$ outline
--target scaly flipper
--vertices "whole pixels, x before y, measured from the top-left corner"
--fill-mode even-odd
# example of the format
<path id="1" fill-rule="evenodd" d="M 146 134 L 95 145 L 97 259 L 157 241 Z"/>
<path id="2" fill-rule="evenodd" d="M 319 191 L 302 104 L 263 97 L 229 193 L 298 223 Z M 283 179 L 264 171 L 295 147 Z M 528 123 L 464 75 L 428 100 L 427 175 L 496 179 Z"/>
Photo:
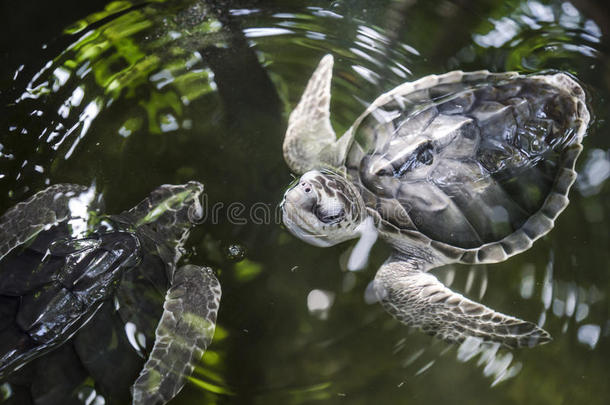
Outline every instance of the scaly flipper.
<path id="1" fill-rule="evenodd" d="M 285 161 L 292 171 L 297 174 L 302 174 L 312 169 L 330 166 L 336 168 L 340 167 L 343 163 L 347 148 L 351 140 L 351 136 L 346 135 L 337 140 L 330 121 L 330 105 L 333 58 L 330 54 L 323 57 L 308 83 L 299 103 L 290 115 L 283 145 L 283 150 Z"/>
<path id="2" fill-rule="evenodd" d="M 94 189 L 79 185 L 71 184 L 56 184 L 38 192 L 25 201 L 17 204 L 0 217 L 0 260 L 13 249 L 36 235 L 42 230 L 69 218 L 86 220 L 89 211 L 99 208 L 99 202 L 96 198 Z"/>
<path id="3" fill-rule="evenodd" d="M 166 295 L 164 306 L 164 312 L 156 330 L 156 339 L 151 353 L 133 387 L 133 405 L 165 404 L 179 392 L 192 372 L 195 364 L 201 357 L 213 338 L 221 294 L 220 284 L 210 269 L 187 264 L 174 272 L 172 284 Z"/>
<path id="4" fill-rule="evenodd" d="M 470 336 L 479 337 L 486 341 L 497 342 L 509 348 L 534 346 L 551 340 L 550 335 L 536 325 L 495 311 L 454 292 L 445 286 L 434 276 L 421 270 L 418 263 L 393 257 L 378 270 L 375 279 L 375 290 L 385 310 L 401 322 L 418 328 L 429 334 L 450 342 L 461 342 Z"/>

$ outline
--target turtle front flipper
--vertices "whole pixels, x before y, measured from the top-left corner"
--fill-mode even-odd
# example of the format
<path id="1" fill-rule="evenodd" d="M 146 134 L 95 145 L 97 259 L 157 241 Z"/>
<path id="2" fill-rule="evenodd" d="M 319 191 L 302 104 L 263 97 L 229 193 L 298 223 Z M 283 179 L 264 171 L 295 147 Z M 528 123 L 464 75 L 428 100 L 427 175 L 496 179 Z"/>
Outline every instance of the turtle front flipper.
<path id="1" fill-rule="evenodd" d="M 211 269 L 187 264 L 174 272 L 172 284 L 166 295 L 163 314 L 155 332 L 155 343 L 147 361 L 133 386 L 133 404 L 164 404 L 173 398 L 181 389 L 192 372 L 195 364 L 201 357 L 213 338 L 221 294 L 220 285 Z"/>
<path id="2" fill-rule="evenodd" d="M 347 149 L 351 140 L 351 131 L 337 140 L 330 119 L 330 104 L 332 71 L 334 60 L 330 54 L 323 57 L 310 79 L 298 104 L 290 115 L 288 125 L 283 144 L 283 152 L 285 160 L 290 169 L 297 174 L 302 174 L 312 169 L 331 166 L 337 168 L 343 165 Z"/>
<path id="3" fill-rule="evenodd" d="M 385 310 L 402 323 L 416 327 L 427 333 L 449 342 L 462 342 L 468 337 L 477 337 L 486 341 L 497 342 L 508 348 L 530 347 L 550 341 L 551 337 L 547 332 L 536 325 L 495 311 L 483 305 L 473 301 L 447 288 L 434 276 L 421 270 L 416 262 L 391 258 L 378 271 L 375 278 L 375 291 Z"/>
<path id="4" fill-rule="evenodd" d="M 13 249 L 35 236 L 44 229 L 68 219 L 76 220 L 81 219 L 86 220 L 89 212 L 98 208 L 100 203 L 95 194 L 95 190 L 81 185 L 69 184 L 56 184 L 38 192 L 24 202 L 20 202 L 0 217 L 0 260 Z"/>

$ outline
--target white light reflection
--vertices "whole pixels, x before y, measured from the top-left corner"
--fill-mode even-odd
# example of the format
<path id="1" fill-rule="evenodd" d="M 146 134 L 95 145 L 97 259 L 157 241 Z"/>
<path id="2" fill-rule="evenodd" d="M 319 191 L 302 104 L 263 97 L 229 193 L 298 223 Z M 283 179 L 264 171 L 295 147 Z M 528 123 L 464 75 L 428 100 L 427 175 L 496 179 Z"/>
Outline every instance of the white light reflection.
<path id="1" fill-rule="evenodd" d="M 79 106 L 83 99 L 85 94 L 83 86 L 77 86 L 79 87 L 75 88 L 72 94 L 69 99 L 70 103 L 73 107 Z"/>
<path id="2" fill-rule="evenodd" d="M 475 356 L 481 352 L 482 339 L 476 337 L 468 336 L 460 346 L 458 347 L 457 358 L 460 362 L 466 362 L 470 360 Z"/>
<path id="3" fill-rule="evenodd" d="M 174 40 L 178 39 L 183 35 L 179 32 L 175 31 L 169 31 L 168 33 L 169 37 L 170 37 Z"/>
<path id="4" fill-rule="evenodd" d="M 158 72 L 151 75 L 149 80 L 155 84 L 156 88 L 160 90 L 167 85 L 173 82 L 175 78 L 170 71 L 166 69 L 163 69 Z"/>
<path id="5" fill-rule="evenodd" d="M 203 59 L 200 53 L 196 51 L 186 60 L 185 65 L 186 69 L 189 70 L 197 63 L 202 61 Z"/>
<path id="6" fill-rule="evenodd" d="M 92 387 L 88 386 L 83 386 L 78 389 L 77 396 L 78 400 L 85 405 L 105 405 L 105 398 L 102 396 L 97 394 L 96 390 Z"/>
<path id="7" fill-rule="evenodd" d="M 564 2 L 561 7 L 565 15 L 572 17 L 579 17 L 580 15 L 578 11 L 572 4 L 568 2 Z"/>
<path id="8" fill-rule="evenodd" d="M 125 138 L 129 137 L 132 133 L 132 130 L 128 129 L 124 124 L 118 131 L 119 135 Z"/>
<path id="9" fill-rule="evenodd" d="M 88 227 L 88 223 L 90 216 L 90 208 L 95 198 L 95 186 L 93 183 L 87 190 L 87 191 L 69 199 L 68 204 L 71 219 L 68 222 L 71 228 L 73 237 L 80 237 L 85 235 Z"/>
<path id="10" fill-rule="evenodd" d="M 594 149 L 589 152 L 583 169 L 579 173 L 577 180 L 577 187 L 583 196 L 589 196 L 598 193 L 602 185 L 610 176 L 610 153 L 600 149 Z"/>
<path id="11" fill-rule="evenodd" d="M 171 114 L 167 113 L 168 114 L 163 114 L 160 118 L 159 122 L 160 126 L 162 132 L 168 132 L 173 131 L 178 129 L 179 127 L 178 123 L 175 117 Z"/>
<path id="12" fill-rule="evenodd" d="M 494 29 L 486 34 L 482 35 L 477 34 L 473 35 L 474 42 L 485 48 L 492 47 L 499 48 L 512 39 L 520 30 L 518 24 L 513 20 L 508 17 L 503 17 L 501 20 L 495 20 L 491 19 L 490 22 L 494 25 Z"/>
<path id="13" fill-rule="evenodd" d="M 419 369 L 415 374 L 416 376 L 421 374 L 425 372 L 432 367 L 432 366 L 435 362 L 435 360 L 433 360 L 431 361 Z"/>
<path id="14" fill-rule="evenodd" d="M 363 59 L 368 61 L 378 66 L 382 66 L 382 63 L 374 58 L 369 54 L 357 48 L 349 48 L 351 52 Z"/>
<path id="15" fill-rule="evenodd" d="M 68 80 L 71 74 L 72 73 L 68 70 L 60 66 L 56 68 L 53 72 L 53 77 L 54 75 L 55 80 L 52 87 L 53 92 L 57 92 Z"/>
<path id="16" fill-rule="evenodd" d="M 136 337 L 137 337 L 137 341 L 140 347 L 145 348 L 146 346 L 146 337 L 143 332 L 137 332 Z"/>
<path id="17" fill-rule="evenodd" d="M 577 291 L 575 285 L 571 282 L 567 287 L 565 303 L 565 315 L 568 317 L 573 317 L 576 306 Z"/>
<path id="18" fill-rule="evenodd" d="M 408 52 L 414 54 L 412 55 L 420 56 L 420 55 L 419 51 L 411 46 L 406 44 L 401 44 L 401 47 Z"/>
<path id="19" fill-rule="evenodd" d="M 308 294 L 307 299 L 307 306 L 310 313 L 320 319 L 324 320 L 328 318 L 328 312 L 334 301 L 335 295 L 333 292 L 318 289 L 314 289 Z"/>
<path id="20" fill-rule="evenodd" d="M 578 341 L 590 347 L 590 349 L 594 349 L 598 342 L 600 336 L 601 328 L 599 325 L 591 324 L 586 324 L 579 327 L 577 335 Z"/>
<path id="21" fill-rule="evenodd" d="M 34 86 L 34 84 L 42 74 L 46 72 L 52 65 L 53 61 L 52 60 L 47 62 L 43 68 L 35 74 L 29 83 L 28 83 L 26 91 L 15 101 L 18 102 L 24 99 L 30 98 L 34 99 L 39 97 L 42 94 L 45 92 L 36 92 L 37 89 L 45 88 L 49 83 L 45 81 L 37 86 Z"/>
<path id="22" fill-rule="evenodd" d="M 576 322 L 580 322 L 584 320 L 589 314 L 589 305 L 585 303 L 581 302 L 577 305 L 575 316 L 575 318 L 574 316 Z"/>
<path id="23" fill-rule="evenodd" d="M 142 349 L 139 345 L 136 337 L 136 333 L 137 329 L 135 324 L 131 322 L 126 322 L 125 325 L 125 332 L 128 340 L 132 347 L 141 355 L 143 355 L 142 350 Z"/>
<path id="24" fill-rule="evenodd" d="M 230 8 L 229 13 L 234 16 L 239 16 L 248 15 L 260 12 L 260 9 L 231 9 Z"/>
<path id="25" fill-rule="evenodd" d="M 381 42 L 385 44 L 389 44 L 390 40 L 384 35 L 369 27 L 364 25 L 359 25 L 358 30 L 358 32 L 369 38 L 373 40 L 374 42 L 371 42 L 371 44 L 375 44 L 375 40 L 377 42 Z M 359 36 L 357 37 L 361 38 L 363 37 Z"/>
<path id="26" fill-rule="evenodd" d="M 546 311 L 550 308 L 553 294 L 553 269 L 554 261 L 552 255 L 546 267 L 546 272 L 545 277 L 543 282 L 542 295 L 542 302 Z"/>
<path id="27" fill-rule="evenodd" d="M 535 284 L 535 265 L 529 263 L 524 266 L 522 270 L 520 290 L 520 294 L 522 298 L 527 299 L 531 298 L 533 296 Z"/>
<path id="28" fill-rule="evenodd" d="M 234 8 L 229 10 L 229 14 L 237 16 L 242 15 L 248 15 L 260 12 L 260 9 L 255 8 L 251 9 L 241 8 L 242 9 Z"/>
<path id="29" fill-rule="evenodd" d="M 101 108 L 101 101 L 97 99 L 92 101 L 86 106 L 84 110 L 79 117 L 79 123 L 82 123 L 82 128 L 79 135 L 75 140 L 66 154 L 65 157 L 66 161 L 71 156 L 81 139 L 83 139 L 91 125 L 92 122 L 96 117 L 99 113 Z"/>
<path id="30" fill-rule="evenodd" d="M 338 19 L 343 19 L 343 16 L 334 12 L 317 7 L 308 7 L 311 11 L 312 9 L 312 14 L 321 17 L 331 18 Z"/>
<path id="31" fill-rule="evenodd" d="M 399 77 L 404 79 L 407 78 L 407 74 L 411 74 L 410 70 L 407 69 L 403 66 L 398 63 L 395 64 L 399 66 L 399 67 L 394 66 L 390 67 L 390 70 Z"/>
<path id="32" fill-rule="evenodd" d="M 286 20 L 287 19 L 292 19 L 296 18 L 296 15 L 291 13 L 276 13 L 271 16 L 278 19 Z"/>
<path id="33" fill-rule="evenodd" d="M 88 74 L 92 69 L 91 66 L 91 62 L 90 60 L 86 60 L 76 71 L 76 75 L 81 78 L 82 78 Z"/>
<path id="34" fill-rule="evenodd" d="M 565 312 L 565 302 L 558 298 L 554 298 L 552 308 L 553 314 L 559 318 L 563 317 L 563 316 Z"/>
<path id="35" fill-rule="evenodd" d="M 16 70 L 14 73 L 13 80 L 16 80 L 19 75 L 19 74 L 23 69 L 25 65 L 21 64 Z"/>
<path id="36" fill-rule="evenodd" d="M 248 28 L 243 30 L 245 36 L 250 38 L 273 36 L 290 34 L 294 33 L 294 31 L 282 28 L 260 27 L 262 28 Z"/>
<path id="37" fill-rule="evenodd" d="M 58 111 L 58 115 L 64 118 L 67 118 L 69 114 L 72 107 L 80 105 L 81 102 L 84 97 L 84 89 L 80 86 L 75 88 L 71 96 L 59 107 Z"/>
<path id="38" fill-rule="evenodd" d="M 480 301 L 484 296 L 486 292 L 488 284 L 488 280 L 487 267 L 485 266 L 482 270 L 480 274 L 481 274 L 481 279 L 479 291 L 479 295 L 478 297 Z"/>
<path id="39" fill-rule="evenodd" d="M 462 362 L 469 361 L 478 355 L 480 356 L 476 366 L 484 366 L 483 372 L 484 376 L 493 378 L 491 386 L 495 386 L 501 382 L 513 377 L 517 375 L 522 368 L 522 364 L 519 362 L 512 363 L 514 358 L 512 352 L 499 352 L 500 345 L 497 343 L 485 343 L 481 338 L 473 337 L 467 337 L 463 343 L 458 348 L 457 359 Z"/>
<path id="40" fill-rule="evenodd" d="M 308 38 L 315 40 L 326 40 L 327 37 L 326 34 L 312 31 L 306 31 L 305 36 Z"/>
<path id="41" fill-rule="evenodd" d="M 455 279 L 456 269 L 452 266 L 447 266 L 446 271 L 445 277 L 443 281 L 444 285 L 448 287 L 451 287 Z"/>
<path id="42" fill-rule="evenodd" d="M 596 38 L 600 38 L 602 36 L 602 32 L 600 27 L 592 20 L 587 20 L 585 23 L 584 28 L 587 33 L 592 36 Z"/>
<path id="43" fill-rule="evenodd" d="M 527 7 L 533 16 L 540 21 L 547 22 L 554 22 L 554 15 L 552 7 L 544 5 L 537 1 L 527 1 Z"/>
<path id="44" fill-rule="evenodd" d="M 377 84 L 378 83 L 380 78 L 379 74 L 376 73 L 364 67 L 357 65 L 352 65 L 351 68 L 363 78 L 369 82 L 373 84 Z"/>
<path id="45" fill-rule="evenodd" d="M 471 267 L 469 270 L 467 277 L 465 288 L 464 290 L 467 295 L 470 291 L 473 285 L 475 277 L 476 270 L 475 269 Z"/>

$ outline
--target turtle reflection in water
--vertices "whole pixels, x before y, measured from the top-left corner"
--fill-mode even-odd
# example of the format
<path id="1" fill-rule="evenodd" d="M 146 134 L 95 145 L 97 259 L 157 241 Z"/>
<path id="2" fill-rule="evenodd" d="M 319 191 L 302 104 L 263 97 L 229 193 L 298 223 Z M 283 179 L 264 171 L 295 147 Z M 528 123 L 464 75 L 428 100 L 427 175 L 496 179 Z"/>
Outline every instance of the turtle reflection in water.
<path id="1" fill-rule="evenodd" d="M 211 269 L 190 265 L 175 268 L 190 230 L 203 214 L 199 200 L 204 187 L 195 181 L 182 185 L 162 185 L 135 207 L 118 215 L 99 216 L 100 202 L 93 190 L 79 185 L 61 184 L 49 187 L 9 210 L 0 219 L 0 381 L 7 380 L 18 403 L 21 394 L 36 403 L 70 403 L 69 399 L 88 374 L 93 377 L 100 392 L 127 398 L 129 392 L 117 392 L 119 387 L 132 384 L 133 404 L 164 404 L 178 393 L 213 337 L 221 292 L 219 284 Z M 53 366 L 73 380 L 74 385 L 58 386 L 44 380 L 53 378 Z M 29 395 L 19 386 L 20 374 L 28 372 L 43 378 L 34 378 Z M 61 351 L 60 364 L 49 364 L 39 367 L 38 374 L 30 368 Z M 140 350 L 140 356 L 148 358 L 140 372 L 141 363 L 129 343 Z M 154 334 L 154 344 L 146 344 L 146 335 L 151 339 Z M 83 375 L 73 376 L 78 369 L 83 369 Z M 76 359 L 65 364 L 65 358 Z"/>
<path id="2" fill-rule="evenodd" d="M 330 88 L 333 58 L 329 55 L 323 58 L 309 82 L 299 103 L 290 116 L 283 149 L 286 162 L 292 170 L 303 176 L 285 194 L 282 206 L 284 223 L 293 234 L 311 244 L 324 247 L 360 236 L 348 262 L 348 269 L 364 267 L 371 247 L 379 234 L 395 251 L 376 273 L 373 287 L 384 308 L 400 321 L 451 342 L 460 342 L 471 336 L 510 347 L 531 346 L 549 341 L 551 336 L 535 324 L 502 314 L 450 290 L 427 271 L 448 263 L 496 263 L 529 249 L 534 241 L 550 231 L 556 218 L 568 203 L 568 192 L 576 177 L 574 167 L 589 120 L 584 91 L 575 80 L 562 72 L 524 76 L 516 73 L 464 72 L 459 71 L 429 76 L 399 86 L 377 98 L 338 141 L 329 120 Z"/>

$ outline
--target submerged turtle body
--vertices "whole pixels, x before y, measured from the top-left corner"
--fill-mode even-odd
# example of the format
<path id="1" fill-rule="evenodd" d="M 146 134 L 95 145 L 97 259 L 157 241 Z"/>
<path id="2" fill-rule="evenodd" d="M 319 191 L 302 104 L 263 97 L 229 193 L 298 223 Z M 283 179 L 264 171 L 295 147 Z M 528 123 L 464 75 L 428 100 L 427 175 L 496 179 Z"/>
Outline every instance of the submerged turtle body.
<path id="1" fill-rule="evenodd" d="M 393 238 L 403 239 L 401 233 L 433 246 L 439 252 L 466 263 L 501 261 L 530 247 L 533 241 L 550 230 L 556 217 L 568 204 L 567 193 L 576 176 L 573 165 L 582 148 L 581 141 L 589 118 L 582 89 L 565 74 L 522 76 L 515 73 L 494 74 L 485 71 L 471 73 L 453 72 L 439 76 L 431 76 L 398 88 L 376 100 L 353 130 L 355 140 L 350 147 L 346 161 L 348 178 L 358 186 L 367 207 L 375 211 L 382 223 L 382 231 L 394 234 Z"/>
<path id="2" fill-rule="evenodd" d="M 533 242 L 551 229 L 555 219 L 568 203 L 567 194 L 576 177 L 574 167 L 589 120 L 584 91 L 574 79 L 563 72 L 525 76 L 516 73 L 464 72 L 459 71 L 425 77 L 414 82 L 405 83 L 377 98 L 356 120 L 347 132 L 337 140 L 329 120 L 330 81 L 332 76 L 332 56 L 326 56 L 315 71 L 298 105 L 291 114 L 284 142 L 284 157 L 291 169 L 302 175 L 298 183 L 286 192 L 282 206 L 284 223 L 293 234 L 314 245 L 327 246 L 360 236 L 347 267 L 354 269 L 364 266 L 370 248 L 380 234 L 396 251 L 379 270 L 375 278 L 375 290 L 384 308 L 399 320 L 449 341 L 461 341 L 470 336 L 498 342 L 509 347 L 534 345 L 550 340 L 550 335 L 536 325 L 495 311 L 449 290 L 427 271 L 448 263 L 469 263 L 498 262 L 529 248 Z"/>
<path id="3" fill-rule="evenodd" d="M 35 370 L 43 354 L 50 353 L 60 360 L 78 359 L 81 364 L 67 364 L 73 371 L 65 385 L 32 383 L 32 402 L 65 403 L 87 374 L 92 376 L 103 393 L 127 398 L 128 391 L 119 392 L 118 387 L 125 386 L 125 377 L 130 379 L 134 404 L 166 403 L 178 392 L 212 338 L 220 294 L 219 284 L 210 269 L 191 265 L 176 267 L 189 231 L 201 216 L 200 196 L 204 187 L 198 182 L 178 186 L 162 185 L 135 207 L 118 215 L 100 215 L 101 204 L 94 191 L 81 186 L 66 184 L 51 186 L 9 210 L 0 219 L 0 299 L 2 303 L 0 315 L 0 379 L 13 384 L 11 389 L 17 396 L 23 379 L 15 372 L 32 362 Z M 130 356 L 138 358 L 129 347 L 134 335 L 140 339 L 140 355 L 148 359 L 141 372 L 128 364 Z"/>

